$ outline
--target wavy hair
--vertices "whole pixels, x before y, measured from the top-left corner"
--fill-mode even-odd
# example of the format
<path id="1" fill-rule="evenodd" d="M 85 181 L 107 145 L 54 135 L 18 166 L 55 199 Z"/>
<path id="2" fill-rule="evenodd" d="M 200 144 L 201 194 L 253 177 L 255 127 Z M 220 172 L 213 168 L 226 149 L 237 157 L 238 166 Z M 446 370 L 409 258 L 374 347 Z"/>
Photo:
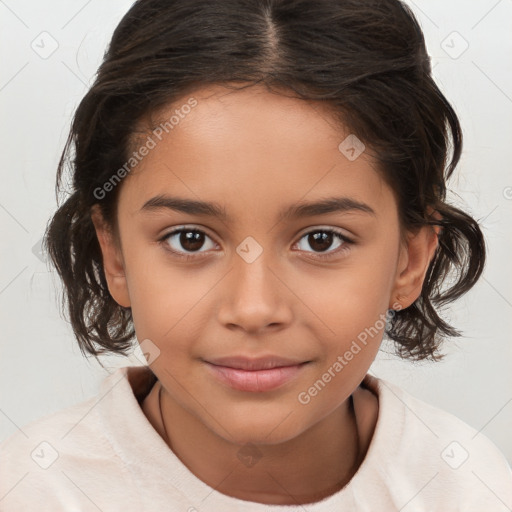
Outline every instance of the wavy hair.
<path id="1" fill-rule="evenodd" d="M 457 115 L 434 81 L 423 34 L 413 12 L 400 0 L 137 0 L 117 25 L 94 81 L 76 109 L 68 137 L 58 165 L 56 191 L 59 195 L 65 168 L 69 168 L 73 188 L 48 224 L 44 243 L 63 282 L 63 296 L 74 332 L 83 354 L 127 353 L 135 334 L 130 308 L 119 306 L 109 293 L 102 263 L 102 255 L 91 218 L 91 207 L 96 203 L 111 226 L 116 226 L 116 203 L 121 185 L 99 199 L 95 193 L 128 160 L 139 121 L 207 84 L 221 84 L 239 88 L 258 84 L 295 94 L 298 99 L 320 101 L 375 154 L 380 172 L 397 197 L 401 229 L 413 229 L 427 224 L 441 226 L 438 247 L 428 269 L 420 297 L 408 308 L 396 311 L 385 329 L 401 357 L 417 360 L 442 358 L 439 348 L 444 338 L 461 334 L 440 316 L 440 310 L 469 290 L 480 277 L 485 261 L 485 241 L 476 219 L 446 201 L 446 182 L 456 168 L 462 151 L 462 134 Z M 433 210 L 439 213 L 439 219 L 428 215 Z"/>

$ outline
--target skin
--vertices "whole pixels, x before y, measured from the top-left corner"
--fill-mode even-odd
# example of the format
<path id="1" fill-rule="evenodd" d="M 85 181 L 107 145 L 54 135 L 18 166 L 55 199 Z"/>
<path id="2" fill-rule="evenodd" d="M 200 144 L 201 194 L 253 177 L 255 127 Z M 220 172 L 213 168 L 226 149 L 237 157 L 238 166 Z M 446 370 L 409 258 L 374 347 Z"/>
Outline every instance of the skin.
<path id="1" fill-rule="evenodd" d="M 343 488 L 358 468 L 368 448 L 377 418 L 378 402 L 373 394 L 359 386 L 380 348 L 382 328 L 307 405 L 299 402 L 298 393 L 308 390 L 367 327 L 380 326 L 378 318 L 390 308 L 407 308 L 419 295 L 428 265 L 437 246 L 437 235 L 429 226 L 401 238 L 396 199 L 391 188 L 384 182 L 367 150 L 352 162 L 337 148 L 349 133 L 336 125 L 323 105 L 274 94 L 259 86 L 232 92 L 218 85 L 201 89 L 193 95 L 199 104 L 143 159 L 121 185 L 118 207 L 118 241 L 95 207 L 91 213 L 103 254 L 105 272 L 112 297 L 122 306 L 131 307 L 138 340 L 150 339 L 161 352 L 150 366 L 159 379 L 142 406 L 150 422 L 192 472 L 215 490 L 241 499 L 272 504 L 311 503 Z M 212 377 L 202 360 L 234 355 L 253 357 L 271 354 L 309 362 L 294 380 L 273 391 L 253 393 L 232 389 Z M 370 205 L 375 215 L 355 210 L 279 221 L 277 214 L 285 206 L 302 201 L 314 201 L 335 195 L 352 198 Z M 167 209 L 143 212 L 141 206 L 158 193 L 219 203 L 233 219 L 226 221 L 204 215 L 191 215 Z M 168 232 L 183 225 L 206 232 L 202 246 L 181 245 L 179 235 L 158 242 Z M 355 242 L 350 245 L 333 236 L 322 253 L 307 234 L 331 228 L 340 231 Z M 235 250 L 250 235 L 264 251 L 249 264 Z M 252 466 L 245 465 L 237 455 L 250 442 L 261 458 Z M 174 109 L 185 103 L 188 97 L 161 113 L 167 120 Z M 172 254 L 166 247 L 194 257 L 187 261 Z M 161 385 L 163 419 L 158 410 L 157 394 Z M 163 420 L 171 440 L 165 438 Z"/>

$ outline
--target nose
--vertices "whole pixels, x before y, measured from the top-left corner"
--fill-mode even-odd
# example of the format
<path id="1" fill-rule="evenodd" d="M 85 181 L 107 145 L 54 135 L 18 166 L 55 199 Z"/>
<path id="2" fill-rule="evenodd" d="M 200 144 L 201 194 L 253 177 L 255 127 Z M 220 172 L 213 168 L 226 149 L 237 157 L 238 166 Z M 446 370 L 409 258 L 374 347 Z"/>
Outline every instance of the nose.
<path id="1" fill-rule="evenodd" d="M 258 334 L 271 330 L 279 330 L 289 325 L 292 319 L 292 308 L 290 302 L 293 295 L 287 287 L 282 276 L 279 275 L 279 271 L 272 268 L 272 264 L 265 256 L 265 250 L 256 260 L 249 263 L 239 256 L 235 255 L 232 269 L 224 279 L 222 298 L 218 311 L 219 321 L 227 328 L 233 330 L 240 329 L 248 333 Z"/>

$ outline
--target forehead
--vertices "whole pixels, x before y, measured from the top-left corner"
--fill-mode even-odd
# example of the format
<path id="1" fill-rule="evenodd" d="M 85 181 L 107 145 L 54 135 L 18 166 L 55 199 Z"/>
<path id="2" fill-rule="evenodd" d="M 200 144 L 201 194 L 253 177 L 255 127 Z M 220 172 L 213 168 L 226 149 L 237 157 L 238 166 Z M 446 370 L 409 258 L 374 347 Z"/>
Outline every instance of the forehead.
<path id="1" fill-rule="evenodd" d="M 141 207 L 150 196 L 168 193 L 195 199 L 209 200 L 232 205 L 234 210 L 259 211 L 273 204 L 281 211 L 284 204 L 331 195 L 348 195 L 355 199 L 377 201 L 386 198 L 386 186 L 372 158 L 365 150 L 356 159 L 347 149 L 357 141 L 347 128 L 337 121 L 325 104 L 303 100 L 269 91 L 260 85 L 238 90 L 234 90 L 218 85 L 200 89 L 161 110 L 153 118 L 153 124 L 138 141 L 139 145 L 151 138 L 153 146 L 135 168 L 123 185 L 122 201 L 130 203 L 132 212 Z"/>

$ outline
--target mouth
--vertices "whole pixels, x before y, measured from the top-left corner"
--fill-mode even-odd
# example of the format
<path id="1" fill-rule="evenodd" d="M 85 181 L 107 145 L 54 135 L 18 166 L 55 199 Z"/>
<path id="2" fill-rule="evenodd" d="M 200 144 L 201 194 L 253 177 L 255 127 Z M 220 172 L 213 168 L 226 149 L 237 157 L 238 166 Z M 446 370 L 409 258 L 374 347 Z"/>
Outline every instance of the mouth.
<path id="1" fill-rule="evenodd" d="M 204 362 L 207 368 L 214 377 L 222 383 L 234 389 L 249 392 L 263 392 L 276 389 L 297 378 L 304 369 L 312 361 L 306 361 L 300 362 L 282 358 L 274 357 L 268 357 L 255 359 L 236 357 L 231 358 L 222 358 Z"/>

